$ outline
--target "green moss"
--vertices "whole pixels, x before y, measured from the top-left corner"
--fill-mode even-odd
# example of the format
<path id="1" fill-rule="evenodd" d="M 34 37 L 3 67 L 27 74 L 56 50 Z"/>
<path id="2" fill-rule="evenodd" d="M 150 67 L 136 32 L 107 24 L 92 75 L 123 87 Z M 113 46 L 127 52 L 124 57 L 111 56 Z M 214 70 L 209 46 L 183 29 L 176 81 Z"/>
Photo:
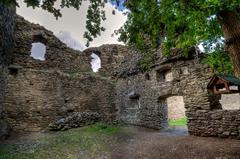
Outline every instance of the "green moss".
<path id="1" fill-rule="evenodd" d="M 169 125 L 172 126 L 183 126 L 187 125 L 187 118 L 185 117 L 180 119 L 174 120 L 169 120 Z"/>
<path id="2" fill-rule="evenodd" d="M 55 132 L 52 134 L 44 135 L 44 137 L 38 137 L 35 139 L 31 139 L 32 147 L 25 143 L 18 144 L 20 143 L 12 144 L 0 145 L 0 159 L 45 159 L 43 158 L 52 159 L 76 159 L 81 157 L 86 158 L 80 153 L 83 152 L 91 155 L 90 159 L 95 157 L 93 156 L 100 152 L 107 152 L 109 143 L 109 138 L 112 139 L 113 135 L 119 132 L 120 128 L 117 126 L 108 125 L 103 123 L 97 123 L 87 127 L 75 129 L 67 130 L 69 131 Z M 116 142 L 118 141 L 110 140 Z"/>

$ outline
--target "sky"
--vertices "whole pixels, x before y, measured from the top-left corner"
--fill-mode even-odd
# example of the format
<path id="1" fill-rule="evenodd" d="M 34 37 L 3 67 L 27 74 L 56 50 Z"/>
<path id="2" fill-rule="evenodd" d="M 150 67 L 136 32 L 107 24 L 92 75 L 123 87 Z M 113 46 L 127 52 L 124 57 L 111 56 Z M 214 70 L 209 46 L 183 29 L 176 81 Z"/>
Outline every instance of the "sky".
<path id="1" fill-rule="evenodd" d="M 47 29 L 52 31 L 61 41 L 67 44 L 67 46 L 77 50 L 83 51 L 86 47 L 86 41 L 83 37 L 85 30 L 87 8 L 90 2 L 84 1 L 79 11 L 73 8 L 65 8 L 61 11 L 62 17 L 57 20 L 53 15 L 41 9 L 37 8 L 33 9 L 30 7 L 26 7 L 26 4 L 21 1 L 19 3 L 20 7 L 17 9 L 17 13 L 22 16 L 27 20 L 31 22 L 39 24 L 43 26 Z M 115 7 L 108 2 L 105 7 L 105 11 L 107 20 L 102 23 L 106 30 L 107 31 L 102 32 L 101 36 L 95 39 L 90 43 L 90 47 L 97 47 L 103 44 L 124 44 L 117 41 L 118 36 L 112 36 L 115 30 L 119 29 L 124 23 L 128 18 L 122 14 L 124 9 L 123 7 L 120 7 L 119 10 L 115 10 L 115 15 L 111 14 L 115 8 Z M 46 52 L 46 46 L 40 43 L 32 43 L 31 55 L 34 59 L 45 60 L 44 56 Z M 97 72 L 101 65 L 101 59 L 94 53 L 91 55 L 92 59 L 91 64 L 94 72 Z"/>
<path id="2" fill-rule="evenodd" d="M 78 42 L 78 45 L 82 45 L 83 49 L 86 49 L 85 45 L 86 41 L 83 36 L 85 29 L 86 14 L 89 3 L 88 1 L 84 1 L 79 11 L 73 8 L 64 8 L 61 12 L 63 16 L 57 20 L 55 18 L 53 15 L 39 8 L 33 9 L 31 7 L 27 8 L 25 3 L 19 1 L 20 6 L 17 10 L 17 13 L 22 16 L 28 21 L 42 25 L 47 29 L 53 31 L 55 35 L 59 35 L 66 40 L 66 38 L 72 38 L 69 40 L 75 41 L 75 46 L 77 45 L 76 42 Z M 118 29 L 123 25 L 127 18 L 127 17 L 123 15 L 121 10 L 116 10 L 115 15 L 111 14 L 114 8 L 110 3 L 106 3 L 105 9 L 107 20 L 103 22 L 103 25 L 106 29 L 106 31 L 102 33 L 100 37 L 96 38 L 90 45 L 90 47 L 95 47 L 99 46 L 103 44 L 112 44 L 119 43 L 116 36 L 112 37 L 114 30 Z M 65 37 L 60 33 L 64 33 Z"/>

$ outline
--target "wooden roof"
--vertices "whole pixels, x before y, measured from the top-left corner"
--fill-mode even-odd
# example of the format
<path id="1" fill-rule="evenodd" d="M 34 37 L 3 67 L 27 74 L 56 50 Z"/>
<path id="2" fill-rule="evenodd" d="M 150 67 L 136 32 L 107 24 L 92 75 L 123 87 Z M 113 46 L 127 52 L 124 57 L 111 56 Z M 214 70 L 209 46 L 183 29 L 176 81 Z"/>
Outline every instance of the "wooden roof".
<path id="1" fill-rule="evenodd" d="M 236 77 L 232 75 L 217 74 L 215 74 L 211 79 L 209 83 L 208 84 L 207 88 L 212 88 L 212 86 L 213 86 L 216 79 L 218 78 L 230 84 L 231 85 L 233 85 L 240 86 L 240 79 L 239 79 Z"/>

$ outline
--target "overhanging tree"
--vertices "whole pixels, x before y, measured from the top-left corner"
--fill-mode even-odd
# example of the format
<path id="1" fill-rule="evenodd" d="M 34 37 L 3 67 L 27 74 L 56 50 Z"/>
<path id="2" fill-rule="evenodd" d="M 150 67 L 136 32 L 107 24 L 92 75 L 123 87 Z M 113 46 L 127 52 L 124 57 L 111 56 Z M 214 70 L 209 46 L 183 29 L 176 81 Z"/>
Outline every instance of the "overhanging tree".
<path id="1" fill-rule="evenodd" d="M 214 52 L 214 47 L 215 45 L 215 50 L 225 48 L 233 64 L 234 72 L 236 76 L 240 77 L 240 0 L 140 0 L 142 1 L 134 0 L 130 0 L 127 5 L 131 11 L 128 15 L 128 20 L 120 30 L 120 39 L 126 43 L 136 45 L 140 48 L 146 47 L 144 41 L 147 37 L 153 47 L 157 47 L 162 44 L 163 51 L 165 54 L 169 54 L 172 48 L 178 48 L 182 50 L 184 55 L 190 47 L 202 44 L 204 45 L 206 51 Z M 225 50 L 220 50 L 221 52 Z"/>

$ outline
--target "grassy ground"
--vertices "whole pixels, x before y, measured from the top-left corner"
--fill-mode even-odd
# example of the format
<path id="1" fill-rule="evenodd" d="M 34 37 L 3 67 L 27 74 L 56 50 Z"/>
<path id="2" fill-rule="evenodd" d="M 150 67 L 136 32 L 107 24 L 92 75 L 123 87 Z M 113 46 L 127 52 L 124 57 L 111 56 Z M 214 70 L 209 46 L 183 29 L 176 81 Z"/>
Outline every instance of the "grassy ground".
<path id="1" fill-rule="evenodd" d="M 0 145 L 0 159 L 68 159 L 95 158 L 94 155 L 100 156 L 97 153 L 101 152 L 104 156 L 108 156 L 108 145 L 112 143 L 105 143 L 107 142 L 106 138 L 111 138 L 112 136 L 120 131 L 120 128 L 116 126 L 111 126 L 101 123 L 97 123 L 97 124 L 83 128 L 79 129 L 74 129 L 66 131 L 59 132 L 55 132 L 50 135 L 42 136 L 36 136 L 33 140 L 21 142 L 14 142 L 14 144 L 10 144 Z"/>
<path id="2" fill-rule="evenodd" d="M 169 125 L 172 126 L 183 126 L 187 125 L 187 118 L 186 117 L 176 120 L 169 120 Z"/>

